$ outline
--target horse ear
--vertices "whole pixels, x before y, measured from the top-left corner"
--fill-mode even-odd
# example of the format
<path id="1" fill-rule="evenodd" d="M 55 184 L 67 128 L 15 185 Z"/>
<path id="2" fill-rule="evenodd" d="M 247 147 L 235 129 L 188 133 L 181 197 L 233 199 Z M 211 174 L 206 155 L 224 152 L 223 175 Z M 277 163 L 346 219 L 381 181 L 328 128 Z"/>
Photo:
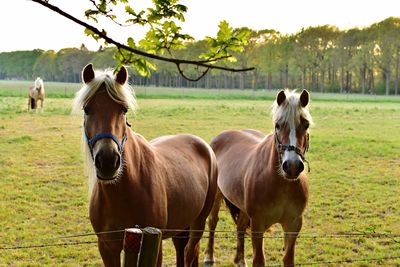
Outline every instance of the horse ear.
<path id="1" fill-rule="evenodd" d="M 308 105 L 309 101 L 309 93 L 308 91 L 304 89 L 300 95 L 300 103 L 302 107 L 306 107 Z"/>
<path id="2" fill-rule="evenodd" d="M 95 75 L 94 73 L 93 66 L 90 62 L 89 64 L 85 66 L 82 72 L 82 79 L 84 82 L 86 84 L 90 82 L 94 79 Z"/>
<path id="3" fill-rule="evenodd" d="M 277 104 L 280 105 L 286 100 L 286 96 L 284 90 L 280 90 L 277 95 L 276 98 Z"/>
<path id="4" fill-rule="evenodd" d="M 121 66 L 120 70 L 119 70 L 115 76 L 115 80 L 121 85 L 124 85 L 127 81 L 128 77 L 128 73 L 126 68 L 125 66 Z"/>

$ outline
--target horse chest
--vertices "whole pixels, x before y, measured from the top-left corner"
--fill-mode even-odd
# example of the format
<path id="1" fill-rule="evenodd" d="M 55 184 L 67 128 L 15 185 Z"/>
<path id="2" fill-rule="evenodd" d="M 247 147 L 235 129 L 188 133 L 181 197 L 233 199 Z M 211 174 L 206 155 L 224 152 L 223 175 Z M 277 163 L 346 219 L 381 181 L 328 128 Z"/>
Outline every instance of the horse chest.
<path id="1" fill-rule="evenodd" d="M 105 231 L 128 228 L 136 226 L 136 225 L 140 227 L 151 226 L 160 228 L 164 228 L 167 223 L 167 215 L 163 212 L 166 208 L 161 205 L 154 205 L 155 202 L 147 199 L 145 194 L 136 194 L 142 197 L 135 197 L 135 194 L 125 194 L 121 192 L 117 194 L 110 196 L 108 191 L 107 194 L 94 194 L 91 201 L 90 210 L 90 219 L 96 231 Z"/>
<path id="2" fill-rule="evenodd" d="M 270 184 L 261 190 L 251 192 L 247 191 L 246 202 L 247 211 L 250 217 L 263 217 L 274 222 L 278 222 L 284 218 L 291 217 L 298 217 L 303 213 L 307 200 L 307 193 L 304 189 L 301 183 L 291 184 L 277 186 L 277 185 Z M 263 188 L 259 186 L 258 189 Z"/>

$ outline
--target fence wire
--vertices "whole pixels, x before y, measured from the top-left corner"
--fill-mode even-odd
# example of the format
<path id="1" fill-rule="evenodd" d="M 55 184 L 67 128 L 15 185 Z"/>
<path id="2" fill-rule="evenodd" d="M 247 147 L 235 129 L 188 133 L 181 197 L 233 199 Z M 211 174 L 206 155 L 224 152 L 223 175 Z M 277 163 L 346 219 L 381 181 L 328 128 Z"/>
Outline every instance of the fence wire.
<path id="1" fill-rule="evenodd" d="M 45 238 L 39 240 L 35 239 L 10 242 L 0 243 L 0 251 L 5 251 L 25 249 L 38 249 L 48 247 L 53 247 L 76 246 L 97 244 L 99 242 L 123 242 L 123 238 L 115 239 L 88 241 L 77 241 L 77 239 L 88 238 L 92 238 L 96 236 L 111 234 L 122 234 L 126 230 L 113 230 L 115 231 L 93 232 L 83 233 Z M 395 244 L 400 244 L 400 233 L 358 232 L 276 232 L 256 237 L 256 238 L 269 239 L 280 239 L 284 238 L 284 234 L 288 236 L 298 236 L 299 239 L 353 239 L 360 238 L 383 239 L 389 239 Z M 376 258 L 346 259 L 326 261 L 297 262 L 295 266 L 334 266 L 339 264 L 343 265 L 361 262 L 379 262 L 383 263 L 388 261 L 400 259 L 400 256 L 392 256 Z M 209 235 L 201 235 L 202 240 L 211 237 L 215 239 L 236 239 L 238 232 L 233 230 L 216 230 L 212 231 L 203 231 Z M 204 232 L 200 230 L 164 229 L 159 229 L 165 232 L 173 232 L 180 233 L 185 232 L 194 234 Z M 239 232 L 244 235 L 244 238 L 251 239 L 251 231 Z M 67 240 L 70 239 L 75 239 L 74 241 L 50 243 L 43 243 L 53 241 Z M 273 267 L 283 265 L 277 262 L 265 266 Z M 164 267 L 175 266 L 175 264 L 163 264 Z M 35 241 L 44 242 L 41 244 L 29 244 Z M 185 236 L 175 235 L 174 238 L 186 238 Z M 261 232 L 252 232 L 255 234 L 261 234 Z M 143 228 L 138 228 L 142 230 Z"/>
<path id="2" fill-rule="evenodd" d="M 400 244 L 400 233 L 387 233 L 365 232 L 280 232 L 264 235 L 264 232 L 250 232 L 245 231 L 243 232 L 231 230 L 215 230 L 211 231 L 195 230 L 169 229 L 159 229 L 163 232 L 191 233 L 193 237 L 199 237 L 203 239 L 206 239 L 211 237 L 215 239 L 236 239 L 238 233 L 245 234 L 243 237 L 250 240 L 252 234 L 263 234 L 262 236 L 256 236 L 252 238 L 269 239 L 283 239 L 285 235 L 290 237 L 292 236 L 301 239 L 340 239 L 344 238 L 349 239 L 360 238 L 383 239 L 389 239 L 395 243 Z M 39 240 L 37 239 L 24 240 L 12 242 L 4 242 L 0 243 L 0 250 L 11 250 L 48 247 L 55 246 L 65 246 L 91 244 L 97 243 L 100 241 L 76 241 L 57 243 L 49 243 L 29 245 L 22 245 L 36 242 L 46 242 L 59 240 L 83 238 L 88 237 L 100 236 L 102 235 L 124 233 L 125 230 L 115 230 L 111 231 L 81 233 L 69 235 L 45 238 Z M 109 240 L 102 240 L 99 242 L 122 242 L 124 239 L 111 239 Z M 187 236 L 178 235 L 174 235 L 173 238 L 187 238 Z M 201 234 L 197 236 L 192 233 L 201 233 L 209 233 L 209 235 L 205 235 Z M 142 230 L 145 228 L 137 228 Z"/>

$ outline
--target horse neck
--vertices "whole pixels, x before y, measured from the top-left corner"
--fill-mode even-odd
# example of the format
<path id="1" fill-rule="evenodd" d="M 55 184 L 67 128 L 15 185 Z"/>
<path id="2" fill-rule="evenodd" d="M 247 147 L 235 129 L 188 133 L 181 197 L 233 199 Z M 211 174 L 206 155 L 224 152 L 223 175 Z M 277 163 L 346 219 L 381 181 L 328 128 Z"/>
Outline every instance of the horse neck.
<path id="1" fill-rule="evenodd" d="M 133 179 L 141 183 L 146 182 L 145 179 L 147 177 L 151 177 L 153 172 L 156 159 L 155 153 L 149 143 L 141 136 L 135 133 L 132 129 L 128 128 L 127 133 L 128 137 L 127 142 L 125 146 L 124 158 L 125 164 L 124 169 L 124 173 L 129 179 Z"/>
<path id="2" fill-rule="evenodd" d="M 264 164 L 267 164 L 269 166 L 274 166 L 272 167 L 278 166 L 279 162 L 278 150 L 277 149 L 275 141 L 275 133 L 274 133 L 265 137 L 263 141 L 261 142 L 257 148 L 257 152 L 259 155 L 258 159 L 259 159 L 264 162 L 262 164 L 265 166 Z M 265 162 L 265 159 L 267 159 L 267 162 Z"/>

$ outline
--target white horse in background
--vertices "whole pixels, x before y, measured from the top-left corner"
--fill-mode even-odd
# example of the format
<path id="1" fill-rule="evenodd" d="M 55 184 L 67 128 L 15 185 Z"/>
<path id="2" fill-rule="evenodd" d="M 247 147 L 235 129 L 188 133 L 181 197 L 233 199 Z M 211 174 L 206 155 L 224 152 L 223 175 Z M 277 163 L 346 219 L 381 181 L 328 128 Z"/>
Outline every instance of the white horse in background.
<path id="1" fill-rule="evenodd" d="M 28 112 L 30 109 L 34 109 L 36 110 L 38 105 L 38 101 L 41 100 L 41 110 L 43 110 L 43 102 L 45 97 L 45 93 L 43 81 L 39 76 L 35 81 L 33 86 L 30 86 L 29 89 Z"/>

